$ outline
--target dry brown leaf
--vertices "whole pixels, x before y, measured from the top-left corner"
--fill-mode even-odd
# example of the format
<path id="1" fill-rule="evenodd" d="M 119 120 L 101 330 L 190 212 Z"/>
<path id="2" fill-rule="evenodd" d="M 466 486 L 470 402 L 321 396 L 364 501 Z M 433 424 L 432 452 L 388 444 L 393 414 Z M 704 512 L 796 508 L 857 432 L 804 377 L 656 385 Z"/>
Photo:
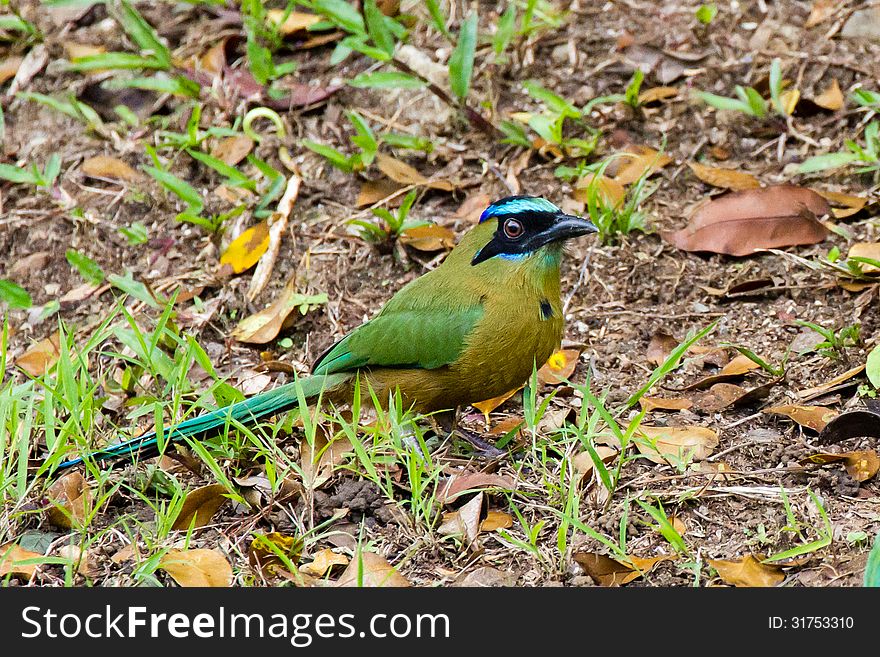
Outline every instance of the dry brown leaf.
<path id="1" fill-rule="evenodd" d="M 666 555 L 658 557 L 644 558 L 632 556 L 628 556 L 628 562 L 622 562 L 597 553 L 585 552 L 578 552 L 573 555 L 574 559 L 594 581 L 598 585 L 606 587 L 622 586 L 648 573 L 660 562 L 672 559 L 672 556 Z"/>
<path id="2" fill-rule="evenodd" d="M 855 214 L 862 210 L 867 205 L 869 198 L 856 196 L 836 192 L 813 189 L 815 192 L 827 200 L 832 207 L 832 212 L 835 218 L 839 219 L 846 218 Z"/>
<path id="3" fill-rule="evenodd" d="M 880 469 L 880 458 L 876 452 L 872 450 L 840 453 L 818 453 L 807 456 L 799 461 L 802 466 L 809 463 L 821 465 L 838 462 L 843 462 L 848 473 L 855 481 L 862 482 L 874 477 Z"/>
<path id="4" fill-rule="evenodd" d="M 117 158 L 109 156 L 95 156 L 84 161 L 81 166 L 83 173 L 91 177 L 100 178 L 106 178 L 130 182 L 134 182 L 142 179 L 142 175 L 123 161 Z"/>
<path id="5" fill-rule="evenodd" d="M 444 480 L 438 481 L 436 499 L 440 504 L 452 503 L 461 493 L 490 488 L 498 488 L 510 491 L 515 490 L 515 482 L 510 476 L 466 471 L 461 473 L 455 474 Z"/>
<path id="6" fill-rule="evenodd" d="M 32 559 L 43 558 L 43 554 L 26 550 L 14 543 L 10 542 L 0 546 L 0 577 L 5 577 L 8 575 L 20 575 L 27 578 L 33 577 L 36 572 L 38 564 L 28 564 L 20 562 Z"/>
<path id="7" fill-rule="evenodd" d="M 371 206 L 389 197 L 404 187 L 404 186 L 387 178 L 379 178 L 378 180 L 366 181 L 361 186 L 356 202 L 356 207 Z"/>
<path id="8" fill-rule="evenodd" d="M 662 464 L 686 461 L 700 461 L 708 458 L 718 444 L 719 440 L 717 432 L 707 427 L 696 426 L 676 427 L 658 427 L 641 425 L 636 431 L 634 440 L 639 451 L 647 458 L 653 462 Z"/>
<path id="9" fill-rule="evenodd" d="M 838 411 L 822 406 L 792 405 L 782 405 L 765 408 L 762 412 L 769 414 L 779 414 L 787 416 L 801 426 L 805 426 L 817 432 L 821 432 L 832 418 L 838 415 Z"/>
<path id="10" fill-rule="evenodd" d="M 317 552 L 310 563 L 301 565 L 299 570 L 315 577 L 323 577 L 335 566 L 347 566 L 350 560 L 343 554 L 335 552 L 330 548 L 325 548 Z"/>
<path id="11" fill-rule="evenodd" d="M 805 28 L 810 28 L 820 24 L 830 18 L 841 5 L 840 0 L 813 0 L 810 13 L 804 25 Z"/>
<path id="12" fill-rule="evenodd" d="M 196 489 L 189 492 L 186 497 L 179 513 L 172 526 L 173 530 L 187 530 L 194 521 L 193 527 L 197 529 L 209 524 L 214 515 L 224 503 L 230 499 L 225 495 L 226 489 L 222 484 L 211 484 Z"/>
<path id="13" fill-rule="evenodd" d="M 130 543 L 121 548 L 110 557 L 111 563 L 120 564 L 132 560 L 135 555 L 135 547 L 133 543 Z"/>
<path id="14" fill-rule="evenodd" d="M 226 65 L 227 60 L 225 51 L 227 39 L 224 38 L 205 52 L 198 60 L 198 70 L 203 71 L 215 77 L 221 75 Z"/>
<path id="15" fill-rule="evenodd" d="M 400 234 L 399 241 L 403 244 L 420 251 L 430 252 L 453 248 L 455 244 L 455 234 L 451 229 L 435 224 L 424 225 L 407 229 Z"/>
<path id="16" fill-rule="evenodd" d="M 685 398 L 667 398 L 644 396 L 639 401 L 642 409 L 649 412 L 655 410 L 685 410 L 693 407 L 693 401 Z"/>
<path id="17" fill-rule="evenodd" d="M 249 228 L 231 242 L 220 258 L 220 263 L 229 266 L 236 275 L 245 271 L 256 264 L 269 247 L 269 221 L 265 220 L 254 226 Z"/>
<path id="18" fill-rule="evenodd" d="M 458 536 L 464 539 L 467 544 L 474 543 L 480 531 L 480 518 L 484 495 L 480 491 L 470 500 L 457 510 L 443 514 L 443 521 L 437 530 L 438 534 L 446 536 Z"/>
<path id="19" fill-rule="evenodd" d="M 232 579 L 232 568 L 224 555 L 217 550 L 209 549 L 189 549 L 185 550 L 171 549 L 160 559 L 159 568 L 166 571 L 181 587 L 227 587 L 231 585 Z"/>
<path id="20" fill-rule="evenodd" d="M 513 523 L 512 517 L 508 514 L 500 511 L 490 510 L 487 514 L 486 518 L 482 521 L 479 528 L 480 532 L 489 532 L 512 527 Z"/>
<path id="21" fill-rule="evenodd" d="M 69 60 L 74 61 L 80 58 L 102 54 L 107 52 L 106 47 L 99 45 L 87 44 L 66 41 L 62 44 Z"/>
<path id="22" fill-rule="evenodd" d="M 756 250 L 818 243 L 826 238 L 829 231 L 817 218 L 832 213 L 826 200 L 811 190 L 790 185 L 780 185 L 763 188 L 730 193 L 709 201 L 694 214 L 687 227 L 676 232 L 666 231 L 662 236 L 678 248 L 687 251 L 701 251 L 738 256 L 752 255 Z"/>
<path id="23" fill-rule="evenodd" d="M 234 135 L 223 139 L 217 143 L 211 152 L 212 156 L 222 161 L 228 165 L 233 166 L 244 160 L 254 147 L 254 141 L 249 137 L 242 135 Z"/>
<path id="24" fill-rule="evenodd" d="M 717 570 L 720 578 L 726 583 L 738 587 L 766 587 L 775 586 L 784 581 L 785 575 L 777 565 L 763 564 L 751 555 L 747 555 L 738 561 L 717 560 L 709 559 L 708 564 Z"/>
<path id="25" fill-rule="evenodd" d="M 453 184 L 447 180 L 430 180 L 424 176 L 411 166 L 390 156 L 380 153 L 376 154 L 376 162 L 378 167 L 387 177 L 396 182 L 406 185 L 421 185 L 436 189 L 447 191 L 453 191 L 455 188 Z"/>
<path id="26" fill-rule="evenodd" d="M 669 334 L 661 331 L 653 334 L 649 343 L 646 354 L 648 362 L 658 366 L 663 364 L 675 348 L 679 345 L 679 341 Z"/>
<path id="27" fill-rule="evenodd" d="M 748 394 L 748 391 L 740 386 L 723 382 L 714 384 L 705 392 L 696 397 L 694 401 L 695 410 L 710 413 L 718 412 L 740 401 L 744 396 Z"/>
<path id="28" fill-rule="evenodd" d="M 318 488 L 330 478 L 335 467 L 341 464 L 345 459 L 346 455 L 352 452 L 353 448 L 350 441 L 344 437 L 336 439 L 329 444 L 322 431 L 318 431 L 315 435 L 314 446 L 309 445 L 305 440 L 301 443 L 300 449 L 301 455 L 301 466 L 304 486 L 311 490 Z"/>
<path id="29" fill-rule="evenodd" d="M 816 104 L 825 109 L 836 111 L 842 109 L 845 103 L 845 100 L 836 77 L 820 94 L 813 99 Z"/>
<path id="30" fill-rule="evenodd" d="M 301 303 L 301 296 L 297 293 L 295 276 L 292 276 L 278 298 L 263 310 L 256 313 L 242 320 L 232 332 L 232 337 L 242 342 L 257 344 L 264 344 L 274 339 L 282 329 L 288 317 Z"/>
<path id="31" fill-rule="evenodd" d="M 805 401 L 821 396 L 837 386 L 848 382 L 853 378 L 865 370 L 866 365 L 863 364 L 849 370 L 827 382 L 811 388 L 796 392 L 796 394 L 800 400 Z"/>
<path id="32" fill-rule="evenodd" d="M 874 260 L 880 260 L 880 243 L 875 242 L 871 243 L 860 242 L 852 245 L 849 250 L 847 258 L 859 257 Z M 880 268 L 870 263 L 859 263 L 863 273 L 875 273 L 880 272 Z"/>
<path id="33" fill-rule="evenodd" d="M 0 84 L 14 77 L 18 71 L 24 59 L 23 57 L 14 56 L 5 58 L 0 63 Z"/>
<path id="34" fill-rule="evenodd" d="M 687 162 L 688 165 L 697 177 L 702 181 L 716 187 L 738 191 L 757 188 L 761 186 L 757 178 L 748 173 L 731 169 L 711 167 L 695 162 Z"/>
<path id="35" fill-rule="evenodd" d="M 73 471 L 65 475 L 52 484 L 46 492 L 46 497 L 53 505 L 47 509 L 47 517 L 52 524 L 62 528 L 68 529 L 83 522 L 91 508 L 91 496 L 89 487 L 81 473 Z"/>
<path id="36" fill-rule="evenodd" d="M 60 357 L 60 332 L 56 331 L 55 333 L 31 346 L 28 350 L 16 359 L 15 364 L 32 376 L 41 376 L 48 372 Z"/>
<path id="37" fill-rule="evenodd" d="M 647 146 L 632 146 L 621 156 L 622 162 L 613 179 L 621 185 L 627 185 L 635 182 L 644 175 L 652 175 L 673 161 L 672 158 Z"/>
<path id="38" fill-rule="evenodd" d="M 269 21 L 275 24 L 278 28 L 278 32 L 283 36 L 287 36 L 297 32 L 304 31 L 309 27 L 323 21 L 322 17 L 318 15 L 295 11 L 292 11 L 283 22 L 285 10 L 281 9 L 269 9 L 266 16 Z"/>
<path id="39" fill-rule="evenodd" d="M 724 383 L 742 376 L 748 372 L 761 367 L 752 360 L 744 355 L 740 354 L 730 361 L 716 374 L 705 377 L 683 388 L 682 390 L 696 390 L 709 388 L 717 384 Z"/>
<path id="40" fill-rule="evenodd" d="M 350 563 L 334 585 L 338 587 L 410 587 L 411 583 L 392 566 L 384 557 L 372 552 L 360 552 Z"/>
<path id="41" fill-rule="evenodd" d="M 576 481 L 580 481 L 591 473 L 595 464 L 589 452 L 585 450 L 576 454 L 571 460 L 577 474 Z M 603 445 L 596 445 L 595 451 L 604 464 L 608 464 L 618 453 L 618 451 L 610 447 Z"/>
<path id="42" fill-rule="evenodd" d="M 576 368 L 580 351 L 575 349 L 559 349 L 550 356 L 545 364 L 538 370 L 537 375 L 538 381 L 543 384 L 553 385 L 557 385 L 570 378 Z"/>
<path id="43" fill-rule="evenodd" d="M 607 177 L 603 175 L 596 178 L 595 174 L 589 173 L 579 179 L 572 193 L 572 198 L 581 203 L 588 203 L 590 193 L 589 189 L 594 179 L 596 179 L 595 186 L 598 202 L 602 205 L 609 208 L 616 208 L 623 204 L 626 193 L 625 189 L 621 183 L 616 180 Z"/>
<path id="44" fill-rule="evenodd" d="M 467 196 L 457 210 L 454 216 L 457 218 L 462 219 L 469 223 L 477 223 L 482 213 L 491 202 L 490 197 L 483 192 L 476 192 Z"/>
<path id="45" fill-rule="evenodd" d="M 639 93 L 638 100 L 639 104 L 643 105 L 669 99 L 678 96 L 679 92 L 678 88 L 667 86 L 661 86 L 659 87 L 653 87 Z"/>
<path id="46" fill-rule="evenodd" d="M 521 386 L 497 397 L 470 404 L 475 408 L 484 414 L 487 425 L 489 422 L 489 415 L 523 387 Z"/>

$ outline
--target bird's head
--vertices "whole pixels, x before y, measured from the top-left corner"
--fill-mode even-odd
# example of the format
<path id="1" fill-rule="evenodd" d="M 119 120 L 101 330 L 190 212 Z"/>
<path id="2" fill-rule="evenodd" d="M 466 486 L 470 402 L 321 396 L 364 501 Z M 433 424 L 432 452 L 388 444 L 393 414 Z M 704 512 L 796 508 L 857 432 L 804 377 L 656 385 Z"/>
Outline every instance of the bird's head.
<path id="1" fill-rule="evenodd" d="M 510 196 L 496 201 L 487 207 L 480 217 L 480 223 L 495 221 L 497 226 L 489 241 L 473 257 L 470 265 L 476 265 L 491 258 L 521 259 L 552 248 L 558 255 L 562 241 L 598 231 L 596 226 L 586 219 L 566 214 L 551 202 L 541 197 L 525 196 Z"/>

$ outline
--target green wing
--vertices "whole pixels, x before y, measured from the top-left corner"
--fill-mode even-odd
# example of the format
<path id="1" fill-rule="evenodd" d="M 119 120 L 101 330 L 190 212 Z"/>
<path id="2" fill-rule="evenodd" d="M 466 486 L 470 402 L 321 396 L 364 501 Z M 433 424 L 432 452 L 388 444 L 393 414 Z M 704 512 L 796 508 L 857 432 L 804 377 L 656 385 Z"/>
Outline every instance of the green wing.
<path id="1" fill-rule="evenodd" d="M 476 304 L 458 308 L 440 307 L 415 307 L 402 303 L 389 303 L 378 316 L 348 334 L 319 357 L 313 369 L 315 374 L 332 374 L 372 366 L 435 369 L 452 363 L 458 358 L 465 346 L 467 337 L 483 314 L 483 306 Z"/>

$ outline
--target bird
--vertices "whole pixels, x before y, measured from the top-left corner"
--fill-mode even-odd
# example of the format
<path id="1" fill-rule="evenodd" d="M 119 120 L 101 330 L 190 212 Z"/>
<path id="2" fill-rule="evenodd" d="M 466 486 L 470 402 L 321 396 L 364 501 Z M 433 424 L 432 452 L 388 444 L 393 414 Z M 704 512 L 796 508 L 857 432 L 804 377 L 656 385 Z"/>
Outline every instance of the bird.
<path id="1" fill-rule="evenodd" d="M 465 234 L 440 265 L 402 287 L 376 315 L 334 343 L 315 360 L 310 375 L 239 402 L 181 422 L 162 431 L 162 441 L 156 431 L 59 463 L 56 473 L 90 461 L 115 465 L 132 459 L 156 456 L 169 444 L 187 439 L 204 438 L 219 432 L 232 421 L 249 424 L 299 406 L 297 384 L 306 401 L 320 398 L 333 403 L 351 403 L 357 380 L 361 391 L 372 390 L 382 405 L 397 391 L 404 406 L 422 414 L 449 411 L 506 393 L 521 386 L 559 347 L 564 332 L 560 266 L 565 241 L 598 231 L 588 219 L 566 213 L 544 197 L 517 195 L 494 200 L 482 213 L 478 224 Z"/>

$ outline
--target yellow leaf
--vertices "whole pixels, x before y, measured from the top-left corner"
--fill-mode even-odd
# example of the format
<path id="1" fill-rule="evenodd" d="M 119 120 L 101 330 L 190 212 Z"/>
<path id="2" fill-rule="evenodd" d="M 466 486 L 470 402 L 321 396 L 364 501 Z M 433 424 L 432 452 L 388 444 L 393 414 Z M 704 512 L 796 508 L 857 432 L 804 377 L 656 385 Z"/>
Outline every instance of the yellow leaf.
<path id="1" fill-rule="evenodd" d="M 783 92 L 780 96 L 781 108 L 784 114 L 790 116 L 793 112 L 800 98 L 800 91 L 796 89 L 791 89 Z"/>
<path id="2" fill-rule="evenodd" d="M 280 552 L 292 563 L 298 563 L 303 545 L 303 540 L 276 532 L 272 532 L 265 535 L 258 535 L 252 541 L 248 550 L 248 556 L 250 567 L 266 576 L 272 576 L 287 572 L 287 563 L 276 553 Z"/>
<path id="3" fill-rule="evenodd" d="M 28 551 L 13 543 L 6 543 L 0 547 L 0 577 L 5 577 L 8 575 L 21 575 L 27 578 L 32 577 L 36 572 L 37 564 L 23 564 L 22 561 L 39 558 L 41 558 L 45 555 L 39 553 Z"/>
<path id="4" fill-rule="evenodd" d="M 324 19 L 321 16 L 307 13 L 294 11 L 289 14 L 285 20 L 281 22 L 284 16 L 285 10 L 281 9 L 268 9 L 267 14 L 268 20 L 278 26 L 278 30 L 281 35 L 286 36 L 297 32 L 306 30 L 307 28 L 320 22 Z"/>
<path id="5" fill-rule="evenodd" d="M 217 550 L 209 549 L 189 549 L 185 550 L 171 549 L 160 559 L 159 568 L 166 571 L 181 587 L 227 587 L 231 585 L 232 577 L 232 568 L 224 555 Z"/>
<path id="6" fill-rule="evenodd" d="M 451 249 L 455 243 L 455 234 L 451 229 L 435 224 L 420 226 L 410 228 L 402 232 L 399 237 L 400 242 L 417 250 L 430 252 L 445 249 Z"/>
<path id="7" fill-rule="evenodd" d="M 659 563 L 674 558 L 668 555 L 648 558 L 628 556 L 628 562 L 623 562 L 598 553 L 584 552 L 578 552 L 573 555 L 574 559 L 597 584 L 604 587 L 614 587 L 623 585 L 648 573 Z"/>
<path id="8" fill-rule="evenodd" d="M 499 511 L 489 510 L 486 517 L 480 524 L 480 532 L 489 532 L 512 527 L 513 523 L 511 516 L 509 514 Z"/>
<path id="9" fill-rule="evenodd" d="M 871 243 L 860 242 L 852 245 L 849 250 L 847 258 L 860 257 L 880 261 L 880 243 L 875 242 Z M 875 273 L 880 272 L 880 268 L 870 263 L 859 263 L 862 269 L 863 273 Z"/>
<path id="10" fill-rule="evenodd" d="M 312 562 L 300 566 L 299 570 L 316 577 L 323 577 L 332 567 L 337 565 L 346 566 L 349 564 L 349 560 L 345 555 L 334 552 L 331 548 L 326 548 L 319 551 L 314 557 Z"/>
<path id="11" fill-rule="evenodd" d="M 232 332 L 232 337 L 242 342 L 257 344 L 265 344 L 276 337 L 293 311 L 302 304 L 302 297 L 296 290 L 296 282 L 295 277 L 291 277 L 280 296 L 266 308 L 242 320 Z"/>
<path id="12" fill-rule="evenodd" d="M 222 255 L 220 259 L 221 264 L 229 265 L 236 274 L 243 272 L 256 264 L 269 247 L 269 225 L 267 219 L 246 230 L 233 241 Z"/>
<path id="13" fill-rule="evenodd" d="M 117 158 L 108 156 L 95 156 L 84 161 L 81 166 L 81 170 L 88 176 L 99 178 L 106 178 L 131 182 L 140 180 L 142 176 L 125 162 Z"/>
<path id="14" fill-rule="evenodd" d="M 766 587 L 775 586 L 784 581 L 785 575 L 779 567 L 762 563 L 749 554 L 739 561 L 714 560 L 709 559 L 708 564 L 717 570 L 720 578 L 726 583 L 739 587 Z"/>
<path id="15" fill-rule="evenodd" d="M 880 470 L 880 458 L 873 450 L 838 453 L 816 453 L 803 458 L 799 462 L 802 466 L 809 463 L 825 465 L 830 463 L 843 462 L 847 471 L 854 480 L 861 482 L 870 479 Z"/>
<path id="16" fill-rule="evenodd" d="M 230 499 L 225 496 L 226 488 L 220 484 L 212 484 L 195 489 L 189 492 L 186 497 L 179 513 L 172 526 L 173 530 L 184 530 L 189 528 L 194 519 L 193 527 L 197 529 L 210 523 L 211 519 L 220 507 Z"/>
<path id="17" fill-rule="evenodd" d="M 647 458 L 656 463 L 677 463 L 688 460 L 699 461 L 708 458 L 717 445 L 719 440 L 717 432 L 709 428 L 697 426 L 679 427 L 659 427 L 642 425 L 636 431 L 634 440 L 639 451 Z"/>
<path id="18" fill-rule="evenodd" d="M 584 176 L 578 181 L 572 194 L 572 198 L 583 203 L 589 203 L 590 189 L 594 179 L 598 202 L 602 205 L 609 208 L 616 208 L 623 204 L 626 194 L 625 189 L 621 183 L 605 176 L 600 176 L 596 179 L 595 174 L 589 173 Z"/>
<path id="19" fill-rule="evenodd" d="M 410 587 L 411 583 L 392 566 L 384 557 L 372 552 L 360 552 L 352 560 L 335 585 L 339 587 Z"/>
<path id="20" fill-rule="evenodd" d="M 678 96 L 679 90 L 675 87 L 661 86 L 651 88 L 644 91 L 639 94 L 638 99 L 639 104 L 648 104 L 659 101 L 664 100 Z"/>
<path id="21" fill-rule="evenodd" d="M 814 102 L 821 107 L 833 111 L 840 110 L 844 105 L 844 97 L 839 86 L 837 79 L 832 79 L 832 81 L 819 95 L 814 98 Z"/>
<path id="22" fill-rule="evenodd" d="M 815 192 L 827 200 L 832 207 L 832 211 L 835 218 L 840 219 L 854 215 L 863 209 L 867 204 L 869 199 L 865 197 L 854 196 L 843 193 L 814 189 Z"/>
<path id="23" fill-rule="evenodd" d="M 643 175 L 652 175 L 672 162 L 672 158 L 647 146 L 632 146 L 627 152 L 621 154 L 622 163 L 613 179 L 622 186 L 638 181 Z"/>
<path id="24" fill-rule="evenodd" d="M 779 414 L 784 415 L 795 421 L 799 425 L 805 426 L 817 432 L 821 432 L 830 420 L 838 414 L 836 410 L 821 406 L 793 405 L 781 405 L 766 408 L 761 412 L 769 414 Z"/>
<path id="25" fill-rule="evenodd" d="M 16 359 L 15 364 L 32 376 L 40 376 L 48 372 L 57 361 L 60 356 L 60 332 L 56 331 L 55 333 L 33 345 L 24 353 Z"/>
<path id="26" fill-rule="evenodd" d="M 760 183 L 755 177 L 750 174 L 730 169 L 712 167 L 694 162 L 688 162 L 688 165 L 697 177 L 704 182 L 713 186 L 737 191 L 756 188 L 760 187 Z"/>
<path id="27" fill-rule="evenodd" d="M 87 44 L 65 41 L 63 45 L 68 57 L 72 62 L 80 58 L 90 56 L 101 54 L 107 52 L 106 47 L 98 45 Z"/>
<path id="28" fill-rule="evenodd" d="M 0 84 L 13 77 L 16 75 L 23 61 L 23 57 L 14 56 L 12 57 L 7 57 L 0 62 Z"/>

